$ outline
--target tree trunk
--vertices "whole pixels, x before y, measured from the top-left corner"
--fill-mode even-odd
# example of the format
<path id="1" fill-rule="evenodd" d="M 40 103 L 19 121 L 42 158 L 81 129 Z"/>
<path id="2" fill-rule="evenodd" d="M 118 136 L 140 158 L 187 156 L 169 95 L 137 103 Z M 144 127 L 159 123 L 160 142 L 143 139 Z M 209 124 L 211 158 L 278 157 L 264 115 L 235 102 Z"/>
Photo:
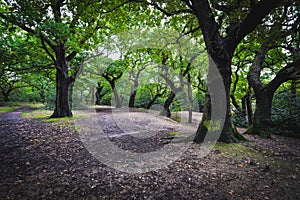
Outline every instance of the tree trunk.
<path id="1" fill-rule="evenodd" d="M 49 117 L 52 118 L 71 117 L 73 116 L 70 105 L 70 100 L 72 97 L 70 96 L 71 88 L 74 82 L 76 77 L 76 72 L 73 76 L 69 76 L 69 70 L 68 61 L 65 54 L 65 48 L 63 44 L 58 44 L 55 49 L 55 55 L 56 59 L 55 63 L 56 67 L 56 95 L 55 108 L 54 113 Z"/>
<path id="2" fill-rule="evenodd" d="M 75 81 L 73 81 L 72 83 L 71 81 L 69 92 L 69 100 L 70 108 L 72 111 L 73 107 L 73 97 L 74 85 Z"/>
<path id="3" fill-rule="evenodd" d="M 256 109 L 254 115 L 252 127 L 250 127 L 247 133 L 250 134 L 255 134 L 260 136 L 261 137 L 266 138 L 270 138 L 271 136 L 269 129 L 270 128 L 272 124 L 271 117 L 272 101 L 274 93 L 275 92 L 262 92 L 256 94 Z"/>
<path id="4" fill-rule="evenodd" d="M 5 95 L 3 96 L 4 100 L 3 98 L 4 102 L 9 102 L 9 96 L 7 95 Z"/>
<path id="5" fill-rule="evenodd" d="M 175 97 L 175 94 L 172 90 L 171 92 L 165 102 L 164 101 L 163 111 L 162 115 L 170 118 L 171 117 L 170 106 L 172 103 Z"/>
<path id="6" fill-rule="evenodd" d="M 248 95 L 243 96 L 241 100 L 242 100 L 242 102 L 241 113 L 244 118 L 246 118 L 247 113 L 246 102 L 246 97 Z M 249 120 L 248 123 L 249 125 Z"/>
<path id="7" fill-rule="evenodd" d="M 246 133 L 252 134 L 256 134 L 262 137 L 267 138 L 271 138 L 270 130 L 271 125 L 272 127 L 271 114 L 272 102 L 275 91 L 279 88 L 281 84 L 287 81 L 292 78 L 299 73 L 300 59 L 296 59 L 292 62 L 289 63 L 279 71 L 273 79 L 266 85 L 261 82 L 260 77 L 261 70 L 263 69 L 263 64 L 270 48 L 270 41 L 266 39 L 266 42 L 262 44 L 260 50 L 256 52 L 255 58 L 249 72 L 247 77 L 250 85 L 253 89 L 255 93 L 256 101 L 256 109 L 254 115 L 252 128 L 251 126 Z"/>
<path id="8" fill-rule="evenodd" d="M 219 116 L 213 120 L 211 118 L 212 107 L 211 102 L 211 96 L 210 94 L 206 94 L 206 96 L 204 106 L 204 110 L 203 114 L 202 119 L 198 127 L 194 141 L 195 143 L 212 142 L 216 140 L 219 142 L 230 143 L 236 142 L 239 138 L 239 140 L 244 140 L 244 139 L 241 135 L 237 133 L 236 129 L 235 129 L 231 120 L 231 114 L 229 113 L 225 113 L 227 114 L 223 117 Z M 207 135 L 208 131 L 211 136 L 208 136 L 208 139 L 205 139 Z M 220 131 L 221 132 L 220 137 L 214 137 L 214 135 L 219 135 Z M 223 122 L 224 123 L 223 128 L 221 127 Z M 216 110 L 218 109 L 214 108 L 212 109 Z M 215 108 L 215 104 L 214 102 L 214 106 Z"/>
<path id="9" fill-rule="evenodd" d="M 130 96 L 128 107 L 130 108 L 134 108 L 135 99 L 136 95 L 136 89 L 135 92 L 134 90 Z"/>
<path id="10" fill-rule="evenodd" d="M 230 96 L 233 106 L 236 108 L 237 112 L 241 112 L 241 109 L 239 105 L 236 100 L 235 96 L 232 94 Z"/>
<path id="11" fill-rule="evenodd" d="M 95 95 L 96 97 L 95 105 L 101 105 L 101 101 L 100 94 L 99 96 L 97 91 Z"/>
<path id="12" fill-rule="evenodd" d="M 188 123 L 192 124 L 190 123 L 192 123 L 192 119 L 193 103 L 192 89 L 191 84 L 191 76 L 192 75 L 188 74 L 188 86 L 187 84 L 188 90 L 188 94 L 189 104 L 189 108 L 188 113 L 189 111 L 188 119 Z"/>
<path id="13" fill-rule="evenodd" d="M 252 96 L 251 91 L 248 91 L 245 97 L 246 112 L 247 114 L 248 124 L 251 125 L 253 124 L 253 116 L 252 101 Z"/>
<path id="14" fill-rule="evenodd" d="M 97 85 L 95 96 L 96 96 L 96 100 L 95 104 L 98 105 L 102 104 L 101 103 L 101 99 L 103 96 L 102 97 L 101 93 L 104 88 L 101 84 L 102 83 L 98 82 Z"/>
<path id="15" fill-rule="evenodd" d="M 163 96 L 159 94 L 156 94 L 148 103 L 146 106 L 146 109 L 150 109 L 151 107 L 160 96 Z"/>
<path id="16" fill-rule="evenodd" d="M 91 88 L 91 93 L 90 91 L 91 95 L 91 102 L 90 100 L 91 105 L 93 105 L 95 101 L 95 90 L 94 86 L 91 86 L 90 90 Z"/>
<path id="17" fill-rule="evenodd" d="M 216 140 L 220 142 L 229 143 L 235 142 L 239 139 L 244 139 L 235 129 L 231 120 L 230 99 L 231 70 L 231 59 L 221 61 L 222 64 L 215 63 L 210 56 L 209 63 L 209 69 L 207 81 L 208 90 L 206 96 L 204 107 L 204 112 L 193 142 L 202 143 L 215 142 Z"/>
<path id="18" fill-rule="evenodd" d="M 119 95 L 115 86 L 114 83 L 111 83 L 112 91 L 113 89 L 114 99 L 114 103 L 116 108 L 121 108 L 121 102 L 119 96 Z"/>
<path id="19" fill-rule="evenodd" d="M 129 103 L 128 107 L 130 108 L 134 108 L 134 106 L 137 90 L 138 86 L 138 82 L 136 79 L 134 82 L 134 85 L 130 96 Z"/>
<path id="20" fill-rule="evenodd" d="M 54 112 L 51 116 L 51 118 L 70 117 L 73 115 L 71 111 L 69 100 L 70 99 L 69 97 L 70 87 L 72 82 L 68 76 L 67 78 L 67 75 L 59 69 L 56 69 L 56 97 L 55 108 Z"/>
<path id="21" fill-rule="evenodd" d="M 156 96 L 150 100 L 146 106 L 146 109 L 150 109 L 151 107 L 155 102 L 157 98 Z"/>
<path id="22" fill-rule="evenodd" d="M 3 94 L 4 102 L 9 102 L 10 101 L 9 94 L 10 93 L 5 93 Z"/>

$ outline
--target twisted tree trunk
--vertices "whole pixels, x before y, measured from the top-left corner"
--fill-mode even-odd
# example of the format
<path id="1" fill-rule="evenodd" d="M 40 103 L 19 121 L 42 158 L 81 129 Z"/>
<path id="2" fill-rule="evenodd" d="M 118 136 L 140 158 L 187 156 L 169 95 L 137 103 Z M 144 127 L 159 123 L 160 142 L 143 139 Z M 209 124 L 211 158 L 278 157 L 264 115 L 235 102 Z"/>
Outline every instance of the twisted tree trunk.
<path id="1" fill-rule="evenodd" d="M 170 118 L 171 116 L 170 106 L 175 98 L 176 94 L 172 91 L 171 92 L 168 96 L 168 97 L 165 102 L 163 107 L 163 111 L 162 115 Z"/>

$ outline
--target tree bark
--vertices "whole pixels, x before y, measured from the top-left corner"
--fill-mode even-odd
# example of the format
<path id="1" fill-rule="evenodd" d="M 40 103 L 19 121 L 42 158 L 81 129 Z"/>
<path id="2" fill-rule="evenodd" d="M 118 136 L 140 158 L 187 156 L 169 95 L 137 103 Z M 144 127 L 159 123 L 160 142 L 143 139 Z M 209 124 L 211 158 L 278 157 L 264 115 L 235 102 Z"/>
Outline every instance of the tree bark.
<path id="1" fill-rule="evenodd" d="M 252 127 L 249 132 L 249 133 L 258 135 L 261 137 L 266 138 L 270 138 L 271 136 L 269 129 L 270 128 L 272 124 L 271 117 L 272 99 L 273 99 L 274 92 L 262 92 L 257 94 L 256 95 L 256 109 L 254 115 Z"/>
<path id="2" fill-rule="evenodd" d="M 249 126 L 250 125 L 254 124 L 253 123 L 253 116 L 252 101 L 252 96 L 251 91 L 248 91 L 245 97 L 245 104 L 247 116 Z"/>
<path id="3" fill-rule="evenodd" d="M 136 95 L 136 90 L 135 90 L 131 93 L 128 106 L 130 108 L 134 108 L 135 99 Z"/>
<path id="4" fill-rule="evenodd" d="M 164 103 L 163 110 L 163 111 L 162 115 L 170 118 L 171 116 L 170 106 L 172 103 L 176 95 L 172 90 L 171 92 L 168 96 L 168 97 Z"/>
<path id="5" fill-rule="evenodd" d="M 3 98 L 4 102 L 9 102 L 10 101 L 9 94 L 10 93 L 3 93 L 3 96 L 4 100 Z"/>
<path id="6" fill-rule="evenodd" d="M 253 89 L 255 94 L 256 102 L 256 107 L 253 120 L 253 123 L 246 133 L 251 134 L 255 134 L 265 138 L 270 138 L 271 135 L 268 129 L 271 122 L 271 112 L 272 100 L 275 90 L 268 87 L 261 82 L 260 77 L 261 70 L 267 54 L 270 48 L 266 41 L 264 42 L 259 50 L 256 54 L 249 72 L 247 77 L 250 85 Z"/>
<path id="7" fill-rule="evenodd" d="M 130 108 L 134 108 L 135 101 L 138 85 L 138 81 L 136 78 L 134 81 L 134 86 L 133 86 L 129 101 L 128 107 Z"/>
<path id="8" fill-rule="evenodd" d="M 164 96 L 162 95 L 166 92 L 164 91 L 160 93 L 156 93 L 152 99 L 150 100 L 146 106 L 146 109 L 150 109 L 151 107 L 156 101 L 159 97 Z"/>
<path id="9" fill-rule="evenodd" d="M 101 93 L 104 87 L 99 83 L 101 82 L 98 82 L 97 85 L 96 94 L 95 92 L 96 100 L 95 104 L 97 105 L 100 105 L 101 104 L 101 100 L 103 96 L 102 97 Z"/>
<path id="10" fill-rule="evenodd" d="M 71 93 L 72 95 L 71 87 L 72 87 L 76 77 L 78 71 L 71 76 L 69 76 L 69 68 L 68 64 L 71 58 L 68 58 L 66 55 L 64 44 L 59 44 L 54 49 L 55 53 L 56 61 L 55 59 L 56 69 L 56 95 L 55 108 L 54 113 L 49 117 L 51 118 L 72 117 L 73 115 L 71 110 L 70 101 L 72 98 Z M 74 56 L 76 55 L 75 53 Z"/>
<path id="11" fill-rule="evenodd" d="M 188 86 L 187 84 L 188 89 L 188 93 L 189 107 L 188 114 L 189 112 L 188 119 L 188 123 L 192 124 L 190 123 L 192 123 L 192 119 L 193 105 L 193 98 L 192 91 L 191 80 L 191 76 L 192 75 L 188 74 Z"/>
<path id="12" fill-rule="evenodd" d="M 207 142 L 212 142 L 216 140 L 220 142 L 229 143 L 235 142 L 239 139 L 245 139 L 240 135 L 239 135 L 233 125 L 231 120 L 230 99 L 231 70 L 231 59 L 226 60 L 220 63 L 228 63 L 225 65 L 219 64 L 210 57 L 210 60 L 207 84 L 208 85 L 208 89 L 205 100 L 203 116 L 196 133 L 194 140 L 194 142 L 198 143 Z M 209 131 L 209 134 L 207 138 L 206 137 Z"/>
<path id="13" fill-rule="evenodd" d="M 122 104 L 120 100 L 119 95 L 117 91 L 116 84 L 118 80 L 122 77 L 123 73 L 124 72 L 120 72 L 116 74 L 112 74 L 106 73 L 104 72 L 102 75 L 103 79 L 104 77 L 105 79 L 110 85 L 114 95 L 114 103 L 116 108 L 120 108 Z M 113 76 L 116 75 L 118 76 Z"/>
<path id="14" fill-rule="evenodd" d="M 52 118 L 69 117 L 73 116 L 70 105 L 69 100 L 70 99 L 69 97 L 70 87 L 72 83 L 71 79 L 60 69 L 56 69 L 56 97 L 55 108 L 54 113 L 49 117 Z"/>
<path id="15" fill-rule="evenodd" d="M 91 102 L 90 100 L 91 105 L 93 105 L 95 101 L 95 90 L 94 86 L 91 86 L 90 90 L 91 88 L 90 94 L 91 92 Z"/>
<path id="16" fill-rule="evenodd" d="M 241 109 L 239 105 L 236 100 L 235 96 L 231 94 L 230 97 L 233 105 L 239 113 L 240 111 L 241 113 Z"/>
<path id="17" fill-rule="evenodd" d="M 158 95 L 155 95 L 148 103 L 146 106 L 146 109 L 150 109 L 151 107 L 155 102 L 158 98 Z"/>
<path id="18" fill-rule="evenodd" d="M 113 91 L 114 97 L 114 103 L 116 108 L 121 108 L 122 104 L 121 106 L 121 103 L 118 92 L 117 93 L 117 88 L 116 88 L 114 83 L 110 83 Z"/>
<path id="19" fill-rule="evenodd" d="M 72 81 L 69 88 L 70 88 L 69 91 L 69 99 L 70 109 L 73 110 L 73 97 L 74 85 L 75 81 Z"/>

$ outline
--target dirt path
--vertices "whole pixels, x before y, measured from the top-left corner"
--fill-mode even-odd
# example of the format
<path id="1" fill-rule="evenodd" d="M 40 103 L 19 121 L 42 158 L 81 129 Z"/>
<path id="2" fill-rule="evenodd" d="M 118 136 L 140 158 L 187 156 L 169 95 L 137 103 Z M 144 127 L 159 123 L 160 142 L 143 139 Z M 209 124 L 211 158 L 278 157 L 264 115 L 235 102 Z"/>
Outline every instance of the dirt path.
<path id="1" fill-rule="evenodd" d="M 0 156 L 1 160 L 0 167 L 0 199 L 294 199 L 300 199 L 300 177 L 299 173 L 300 165 L 299 140 L 275 136 L 273 140 L 264 140 L 251 136 L 247 136 L 251 142 L 238 144 L 231 146 L 221 145 L 203 158 L 199 157 L 198 153 L 200 149 L 199 145 L 191 144 L 187 151 L 177 160 L 161 170 L 144 173 L 127 173 L 116 170 L 98 161 L 85 147 L 80 136 L 72 127 L 73 125 L 47 123 L 42 121 L 22 118 L 21 113 L 24 109 L 0 115 Z M 154 139 L 143 138 L 143 144 L 126 135 L 118 137 L 114 135 L 125 133 L 113 123 L 109 113 L 96 113 L 103 130 L 112 135 L 112 140 L 122 147 L 138 152 L 152 151 L 162 145 L 162 138 L 166 136 L 164 131 L 155 135 Z"/>

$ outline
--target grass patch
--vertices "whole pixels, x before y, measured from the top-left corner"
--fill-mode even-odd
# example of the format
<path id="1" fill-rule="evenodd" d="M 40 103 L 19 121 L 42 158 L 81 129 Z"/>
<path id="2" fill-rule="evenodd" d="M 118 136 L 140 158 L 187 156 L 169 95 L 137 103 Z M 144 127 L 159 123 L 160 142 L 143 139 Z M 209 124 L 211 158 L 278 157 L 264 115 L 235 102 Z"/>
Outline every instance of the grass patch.
<path id="1" fill-rule="evenodd" d="M 246 157 L 253 158 L 251 159 L 258 160 L 262 160 L 264 157 L 261 153 L 254 150 L 248 147 L 244 146 L 240 144 L 225 144 L 221 143 L 223 144 L 216 144 L 213 149 L 215 150 L 219 150 L 223 155 L 231 157 L 234 159 L 242 159 Z"/>
<path id="2" fill-rule="evenodd" d="M 172 132 L 168 132 L 167 134 L 175 136 L 176 135 L 181 134 L 179 132 L 173 131 Z"/>
<path id="3" fill-rule="evenodd" d="M 32 108 L 36 108 L 34 109 L 40 108 L 44 106 L 42 103 L 26 102 L 0 102 L 0 106 L 3 107 L 24 107 L 26 106 Z"/>
<path id="4" fill-rule="evenodd" d="M 10 112 L 19 108 L 18 106 L 14 106 L 8 107 L 4 106 L 6 107 L 0 107 L 0 114 Z"/>
<path id="5" fill-rule="evenodd" d="M 239 144 L 216 144 L 213 148 L 213 150 L 217 150 L 219 151 L 221 156 L 223 156 L 231 158 L 235 160 L 243 160 L 245 159 L 253 161 L 258 164 L 261 165 L 267 165 L 274 169 L 288 170 L 292 170 L 297 166 L 297 162 L 292 161 L 286 162 L 286 160 L 268 155 L 267 155 L 262 152 L 257 151 L 249 147 Z M 270 151 L 270 149 L 266 149 L 266 151 Z"/>
<path id="6" fill-rule="evenodd" d="M 44 110 L 35 110 L 31 112 L 24 112 L 22 115 L 22 116 L 33 119 L 46 119 L 50 117 L 53 112 L 54 111 Z"/>
<path id="7" fill-rule="evenodd" d="M 44 120 L 41 121 L 46 122 L 55 122 L 53 123 L 58 122 L 69 122 L 74 120 L 76 118 L 74 117 L 65 117 L 61 118 L 48 118 Z"/>
<path id="8" fill-rule="evenodd" d="M 0 114 L 9 112 L 13 111 L 22 107 L 29 107 L 35 109 L 41 108 L 43 105 L 44 104 L 36 103 L 32 103 L 16 102 L 0 102 Z M 25 114 L 21 116 L 26 116 L 28 113 Z"/>
<path id="9" fill-rule="evenodd" d="M 29 106 L 31 108 L 35 109 L 39 109 L 45 106 L 43 105 L 45 104 L 37 103 L 28 103 L 30 104 L 25 104 L 25 106 Z"/>
<path id="10" fill-rule="evenodd" d="M 21 116 L 24 118 L 25 118 L 31 113 L 27 111 L 26 111 L 24 112 L 23 112 Z"/>
<path id="11" fill-rule="evenodd" d="M 32 119 L 40 119 L 44 122 L 54 122 L 52 123 L 61 122 L 69 122 L 73 121 L 78 118 L 83 118 L 88 117 L 88 114 L 74 111 L 74 116 L 72 117 L 54 118 L 48 118 L 52 115 L 53 111 L 47 110 L 35 110 L 31 112 L 24 112 L 22 113 L 22 117 L 24 117 Z"/>

